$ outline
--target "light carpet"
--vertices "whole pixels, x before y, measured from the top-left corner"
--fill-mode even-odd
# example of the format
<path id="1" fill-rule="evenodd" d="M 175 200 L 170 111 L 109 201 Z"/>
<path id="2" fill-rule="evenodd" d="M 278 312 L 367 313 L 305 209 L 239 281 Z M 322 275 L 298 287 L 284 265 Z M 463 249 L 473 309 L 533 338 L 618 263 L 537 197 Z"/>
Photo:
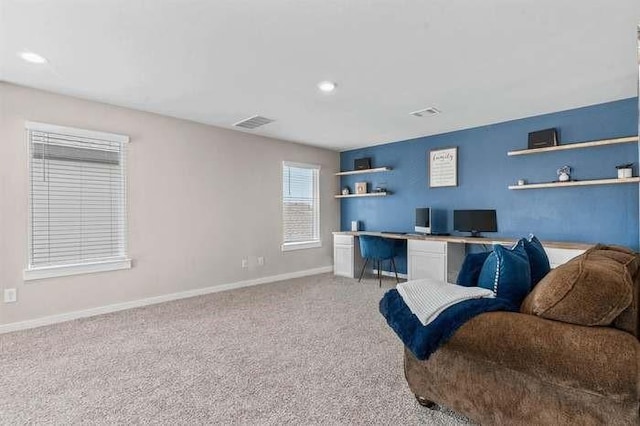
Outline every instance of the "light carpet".
<path id="1" fill-rule="evenodd" d="M 388 278 L 380 290 L 376 280 L 352 280 L 323 274 L 293 280 L 223 292 L 73 321 L 36 329 L 0 335 L 0 422 L 4 424 L 112 424 L 116 423 L 197 424 L 419 424 L 449 425 L 465 424 L 469 421 L 443 408 L 432 411 L 417 404 L 403 377 L 402 345 L 378 312 L 378 303 L 384 292 L 396 283 Z"/>

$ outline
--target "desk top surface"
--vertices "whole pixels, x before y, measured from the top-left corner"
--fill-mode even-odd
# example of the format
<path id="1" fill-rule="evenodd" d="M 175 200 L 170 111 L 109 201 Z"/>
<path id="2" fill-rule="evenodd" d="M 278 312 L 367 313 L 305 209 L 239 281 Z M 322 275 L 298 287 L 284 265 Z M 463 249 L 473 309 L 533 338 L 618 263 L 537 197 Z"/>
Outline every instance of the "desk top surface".
<path id="1" fill-rule="evenodd" d="M 333 235 L 348 235 L 352 236 L 365 235 L 379 236 L 384 238 L 410 240 L 440 241 L 441 242 L 490 245 L 497 243 L 515 243 L 518 239 L 511 238 L 495 238 L 473 237 L 451 236 L 436 236 L 432 235 L 408 234 L 385 232 L 361 231 L 335 231 Z M 570 249 L 581 250 L 586 250 L 594 246 L 595 244 L 584 243 L 564 242 L 540 241 L 544 246 L 550 248 Z"/>

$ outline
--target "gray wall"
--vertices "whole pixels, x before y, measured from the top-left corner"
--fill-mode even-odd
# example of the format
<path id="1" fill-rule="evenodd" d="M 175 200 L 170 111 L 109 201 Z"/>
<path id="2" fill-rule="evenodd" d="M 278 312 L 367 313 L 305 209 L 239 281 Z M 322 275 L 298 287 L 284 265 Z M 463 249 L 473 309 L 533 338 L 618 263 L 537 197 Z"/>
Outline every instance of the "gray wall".
<path id="1" fill-rule="evenodd" d="M 328 266 L 332 265 L 332 245 L 331 232 L 339 229 L 339 207 L 333 195 L 339 183 L 333 175 L 339 168 L 339 156 L 336 152 L 233 131 L 133 110 L 77 99 L 0 82 L 0 288 L 18 288 L 18 303 L 0 305 L 0 324 L 10 323 L 200 288 Z M 28 177 L 24 123 L 28 120 L 130 135 L 131 141 L 128 147 L 129 251 L 135 267 L 126 270 L 24 282 L 21 275 L 27 263 L 28 201 Z M 281 164 L 283 160 L 321 164 L 321 248 L 281 253 Z M 241 269 L 241 257 L 250 257 L 250 269 Z M 255 265 L 257 256 L 265 256 L 265 266 Z"/>

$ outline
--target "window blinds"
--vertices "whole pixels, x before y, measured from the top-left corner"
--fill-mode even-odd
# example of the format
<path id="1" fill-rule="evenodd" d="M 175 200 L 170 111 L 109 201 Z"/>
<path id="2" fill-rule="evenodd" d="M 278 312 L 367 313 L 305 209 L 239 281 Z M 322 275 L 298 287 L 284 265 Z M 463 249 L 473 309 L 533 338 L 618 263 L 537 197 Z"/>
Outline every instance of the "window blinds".
<path id="1" fill-rule="evenodd" d="M 125 144 L 127 137 L 55 126 L 38 123 L 27 123 L 30 166 L 30 225 L 29 268 L 90 263 L 106 260 L 124 259 L 126 255 Z"/>
<path id="2" fill-rule="evenodd" d="M 284 162 L 283 167 L 283 213 L 284 243 L 295 243 L 319 241 L 319 176 L 320 166 Z"/>

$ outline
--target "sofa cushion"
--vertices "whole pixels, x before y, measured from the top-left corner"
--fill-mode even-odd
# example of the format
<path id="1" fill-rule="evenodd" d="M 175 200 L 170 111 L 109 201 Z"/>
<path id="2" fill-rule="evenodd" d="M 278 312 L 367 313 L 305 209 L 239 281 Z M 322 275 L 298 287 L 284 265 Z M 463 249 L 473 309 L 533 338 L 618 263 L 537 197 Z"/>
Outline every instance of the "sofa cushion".
<path id="1" fill-rule="evenodd" d="M 478 279 L 478 286 L 493 290 L 496 297 L 508 300 L 512 303 L 519 305 L 530 290 L 531 279 L 530 270 L 527 254 L 524 248 L 524 242 L 521 240 L 510 249 L 498 244 L 494 245 L 494 251 L 489 255 L 484 263 Z"/>
<path id="2" fill-rule="evenodd" d="M 614 259 L 622 263 L 626 268 L 633 280 L 633 290 L 632 288 L 633 299 L 632 303 L 616 318 L 612 325 L 617 328 L 631 333 L 640 338 L 640 326 L 639 322 L 640 316 L 640 275 L 639 271 L 640 267 L 640 255 L 626 248 L 618 246 L 613 246 L 597 245 L 592 251 L 597 251 L 600 255 Z"/>
<path id="3" fill-rule="evenodd" d="M 544 248 L 539 240 L 534 235 L 530 235 L 528 239 L 523 239 L 523 244 L 528 256 L 531 272 L 531 286 L 532 288 L 551 270 L 549 260 Z"/>
<path id="4" fill-rule="evenodd" d="M 603 249 L 599 245 L 551 271 L 534 289 L 524 301 L 521 308 L 522 312 L 554 320 L 589 326 L 608 325 L 632 303 L 632 283 L 628 268 L 633 262 L 630 258 L 634 255 Z"/>
<path id="5" fill-rule="evenodd" d="M 466 255 L 457 278 L 456 284 L 469 287 L 477 286 L 479 276 L 485 261 L 491 252 L 482 252 L 478 253 L 470 253 Z"/>
<path id="6" fill-rule="evenodd" d="M 640 256 L 636 253 L 623 247 L 602 245 L 599 244 L 595 246 L 588 251 L 589 255 L 594 259 L 601 258 L 611 259 L 619 263 L 625 267 L 632 278 L 637 274 L 640 267 Z"/>

